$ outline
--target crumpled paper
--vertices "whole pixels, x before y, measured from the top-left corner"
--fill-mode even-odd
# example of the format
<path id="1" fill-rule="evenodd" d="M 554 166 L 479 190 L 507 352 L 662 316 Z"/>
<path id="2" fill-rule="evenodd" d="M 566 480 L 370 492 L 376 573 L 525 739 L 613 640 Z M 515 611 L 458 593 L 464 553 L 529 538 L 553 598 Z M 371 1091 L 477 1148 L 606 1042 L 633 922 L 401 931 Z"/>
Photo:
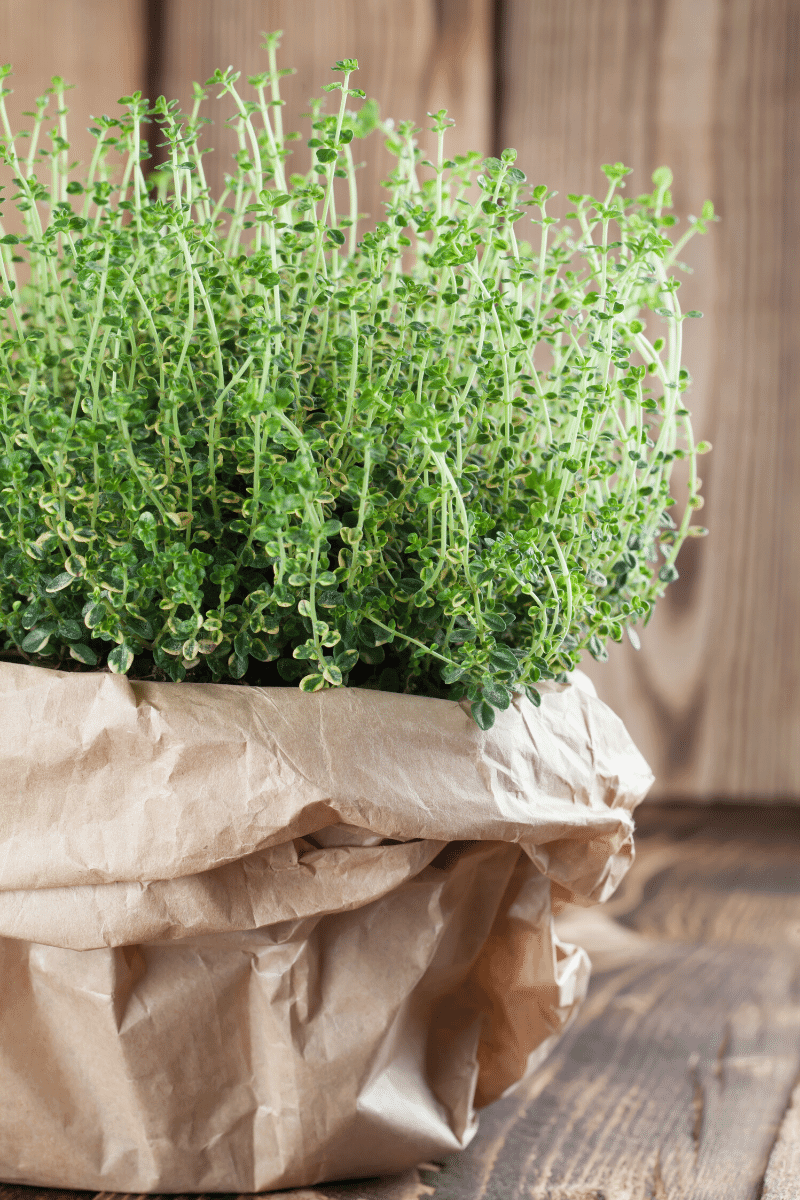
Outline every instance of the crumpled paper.
<path id="1" fill-rule="evenodd" d="M 564 901 L 593 904 L 609 896 L 632 861 L 632 811 L 653 779 L 618 718 L 596 698 L 587 679 L 543 686 L 541 708 L 520 697 L 483 733 L 460 704 L 352 688 L 305 694 L 295 689 L 138 682 L 106 673 L 65 673 L 0 663 L 0 1180 L 25 1184 L 118 1192 L 252 1192 L 395 1172 L 465 1147 L 476 1131 L 476 1110 L 510 1089 L 540 1062 L 586 992 L 589 960 L 553 933 L 552 912 Z"/>

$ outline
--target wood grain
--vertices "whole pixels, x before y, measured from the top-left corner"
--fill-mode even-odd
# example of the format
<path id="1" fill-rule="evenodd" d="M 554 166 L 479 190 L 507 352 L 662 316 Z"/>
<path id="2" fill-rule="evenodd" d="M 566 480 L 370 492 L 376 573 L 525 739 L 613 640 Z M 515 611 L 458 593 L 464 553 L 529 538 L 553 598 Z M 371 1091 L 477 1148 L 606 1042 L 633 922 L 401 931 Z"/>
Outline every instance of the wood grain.
<path id="1" fill-rule="evenodd" d="M 48 0 L 0 0 L 0 41 L 2 61 L 12 63 L 14 70 L 10 83 L 14 94 L 6 101 L 14 130 L 28 125 L 22 111 L 33 109 L 36 98 L 44 93 L 54 75 L 60 75 L 75 88 L 66 95 L 71 114 L 69 125 L 71 157 L 87 165 L 95 142 L 88 130 L 91 115 L 116 114 L 118 97 L 144 87 L 147 75 L 146 54 L 145 0 L 116 0 L 112 5 L 105 0 L 59 0 L 56 6 Z M 10 184 L 10 179 L 2 178 L 3 184 Z"/>
<path id="2" fill-rule="evenodd" d="M 800 1183 L 800 1083 L 793 1092 L 791 1105 L 786 1114 L 770 1157 L 762 1191 L 759 1200 L 796 1200 Z"/>
<path id="3" fill-rule="evenodd" d="M 795 1014 L 798 956 L 787 971 L 765 952 L 702 948 L 654 952 L 642 961 L 598 977 L 583 1016 L 530 1089 L 484 1114 L 479 1141 L 459 1159 L 448 1163 L 436 1179 L 435 1200 L 459 1200 L 486 1196 L 613 1197 L 683 1196 L 719 1200 L 749 1200 L 762 1179 L 772 1143 L 797 1073 L 799 1035 Z M 735 979 L 735 1001 L 728 992 Z"/>
<path id="4" fill-rule="evenodd" d="M 410 0 L 400 5 L 387 0 L 213 0 L 166 0 L 162 18 L 161 91 L 188 104 L 192 80 L 205 81 L 216 67 L 231 64 L 245 76 L 267 69 L 267 54 L 260 48 L 262 31 L 284 30 L 279 65 L 296 68 L 296 74 L 282 84 L 284 128 L 303 131 L 293 159 L 304 172 L 308 168 L 307 124 L 299 119 L 311 97 L 322 95 L 321 86 L 336 79 L 330 68 L 338 58 L 356 57 L 361 67 L 351 82 L 379 102 L 382 116 L 430 125 L 425 113 L 445 107 L 456 122 L 447 142 L 451 155 L 473 149 L 488 153 L 492 134 L 492 0 Z M 391 171 L 393 161 L 376 133 L 363 146 L 368 161 L 359 176 L 359 196 L 363 210 L 375 221 L 382 216 L 380 181 Z M 231 131 L 215 126 L 207 142 L 216 148 L 205 161 L 210 184 L 218 188 L 235 144 Z M 420 142 L 433 149 L 426 134 Z"/>
<path id="5" fill-rule="evenodd" d="M 800 896 L 798 814 L 784 811 L 767 827 L 762 810 L 750 807 L 738 814 L 716 805 L 700 819 L 690 812 L 650 813 L 635 864 L 620 895 L 601 910 L 571 910 L 559 929 L 590 949 L 595 975 L 588 1000 L 577 1021 L 542 1069 L 518 1095 L 494 1105 L 482 1115 L 479 1136 L 466 1153 L 447 1162 L 438 1174 L 421 1176 L 435 1187 L 434 1200 L 493 1200 L 527 1197 L 545 1200 L 751 1200 L 773 1179 L 776 1200 L 798 1196 L 796 1109 L 789 1106 L 800 1068 L 800 951 L 792 933 L 779 918 L 785 898 Z M 677 879 L 693 886 L 694 933 L 711 934 L 714 944 L 677 940 L 672 908 L 660 895 L 675 896 Z M 730 887 L 765 902 L 723 920 Z"/>
<path id="6" fill-rule="evenodd" d="M 723 220 L 706 239 L 696 239 L 685 252 L 695 271 L 682 283 L 681 304 L 706 314 L 686 329 L 686 360 L 695 381 L 690 396 L 698 434 L 712 441 L 715 451 L 701 462 L 710 539 L 685 545 L 679 563 L 680 573 L 643 636 L 643 652 L 614 646 L 607 667 L 588 666 L 602 695 L 619 712 L 657 774 L 655 796 L 795 800 L 800 796 L 800 650 L 797 615 L 800 598 L 800 542 L 794 529 L 800 496 L 800 444 L 796 395 L 800 299 L 794 259 L 798 249 L 798 177 L 795 162 L 796 123 L 791 116 L 798 92 L 798 8 L 794 0 L 604 0 L 506 0 L 502 43 L 501 140 L 519 149 L 520 163 L 529 174 L 564 193 L 598 191 L 600 163 L 621 159 L 635 169 L 629 186 L 644 191 L 653 168 L 666 162 L 674 168 L 676 209 L 683 219 L 711 196 Z"/>

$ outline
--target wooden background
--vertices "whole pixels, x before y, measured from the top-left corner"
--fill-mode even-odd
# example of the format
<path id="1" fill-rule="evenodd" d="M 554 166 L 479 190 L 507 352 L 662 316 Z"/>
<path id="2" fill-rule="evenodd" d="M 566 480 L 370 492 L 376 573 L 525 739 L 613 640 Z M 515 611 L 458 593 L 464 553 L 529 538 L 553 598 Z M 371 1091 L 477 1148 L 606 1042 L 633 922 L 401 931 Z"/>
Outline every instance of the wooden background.
<path id="1" fill-rule="evenodd" d="M 642 652 L 614 646 L 608 666 L 590 668 L 602 696 L 618 710 L 659 776 L 654 795 L 663 798 L 800 799 L 800 508 L 798 219 L 800 190 L 797 167 L 800 0 L 375 0 L 0 0 L 0 59 L 14 63 L 12 111 L 27 109 L 56 72 L 78 85 L 70 100 L 76 115 L 113 111 L 118 96 L 139 87 L 151 98 L 162 92 L 188 103 L 192 82 L 232 63 L 246 74 L 263 69 L 260 31 L 284 29 L 283 64 L 299 68 L 286 87 L 288 125 L 330 77 L 329 66 L 339 57 L 356 56 L 362 65 L 356 83 L 379 101 L 382 114 L 424 122 L 426 112 L 445 105 L 456 121 L 449 152 L 473 148 L 490 154 L 513 145 L 532 183 L 545 182 L 563 194 L 597 190 L 600 163 L 622 159 L 635 170 L 631 186 L 644 191 L 653 168 L 667 162 L 675 172 L 675 203 L 682 219 L 711 197 L 723 221 L 690 247 L 695 274 L 684 282 L 683 308 L 701 308 L 706 319 L 692 324 L 686 348 L 698 434 L 714 442 L 714 453 L 702 460 L 709 539 L 687 543 L 679 561 L 681 575 L 643 636 Z M 378 182 L 388 163 L 379 157 L 363 174 L 370 211 L 380 213 Z M 80 119 L 73 122 L 75 156 L 85 156 L 89 140 Z M 209 174 L 218 179 L 226 166 L 221 152 Z"/>

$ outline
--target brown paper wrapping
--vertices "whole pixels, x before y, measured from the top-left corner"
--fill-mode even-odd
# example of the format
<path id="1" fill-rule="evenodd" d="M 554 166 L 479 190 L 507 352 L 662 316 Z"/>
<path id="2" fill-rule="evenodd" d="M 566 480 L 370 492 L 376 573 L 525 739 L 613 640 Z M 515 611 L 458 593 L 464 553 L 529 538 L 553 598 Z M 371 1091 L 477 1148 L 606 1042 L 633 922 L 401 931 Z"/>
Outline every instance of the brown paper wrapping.
<path id="1" fill-rule="evenodd" d="M 446 701 L 351 689 L 304 694 L 294 689 L 136 682 L 106 673 L 71 674 L 0 663 L 0 1180 L 27 1184 L 119 1192 L 250 1192 L 395 1172 L 465 1147 L 476 1131 L 476 1110 L 513 1086 L 540 1061 L 585 994 L 589 964 L 583 951 L 559 942 L 551 924 L 554 902 L 600 902 L 612 892 L 633 858 L 631 812 L 653 779 L 618 718 L 596 698 L 587 680 L 544 686 L 540 709 L 521 698 L 484 733 L 461 706 Z"/>

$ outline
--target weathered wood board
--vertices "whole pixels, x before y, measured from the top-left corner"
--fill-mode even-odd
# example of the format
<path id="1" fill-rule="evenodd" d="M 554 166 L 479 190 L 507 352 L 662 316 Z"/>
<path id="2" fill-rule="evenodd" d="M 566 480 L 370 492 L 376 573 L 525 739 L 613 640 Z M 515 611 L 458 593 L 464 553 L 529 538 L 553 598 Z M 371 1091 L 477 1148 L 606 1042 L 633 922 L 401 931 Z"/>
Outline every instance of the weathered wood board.
<path id="1" fill-rule="evenodd" d="M 800 1084 L 794 1090 L 790 1107 L 786 1114 L 771 1154 L 762 1192 L 758 1200 L 795 1200 L 800 1192 Z"/>
<path id="2" fill-rule="evenodd" d="M 57 6 L 46 0 L 0 0 L 0 61 L 12 63 L 13 75 L 5 83 L 14 93 L 6 100 L 12 127 L 15 131 L 29 124 L 21 113 L 34 109 L 36 98 L 45 93 L 54 75 L 61 75 L 73 89 L 66 94 L 71 116 L 69 123 L 70 158 L 88 165 L 95 142 L 88 130 L 91 115 L 116 115 L 118 98 L 135 90 L 146 88 L 147 72 L 146 0 L 116 0 L 112 5 L 103 0 L 58 0 Z M 6 186 L 5 199 L 13 195 L 9 170 L 3 167 L 0 181 Z M 57 124 L 54 105 L 51 100 L 46 130 Z M 28 147 L 24 141 L 19 143 L 18 152 L 26 155 Z M 10 204 L 4 215 L 17 216 Z M 49 138 L 43 134 L 42 144 L 49 147 Z"/>
<path id="3" fill-rule="evenodd" d="M 635 169 L 627 184 L 633 194 L 647 190 L 652 170 L 665 162 L 675 171 L 674 200 L 682 224 L 711 197 L 722 219 L 707 236 L 691 242 L 684 256 L 695 272 L 685 277 L 679 297 L 684 311 L 696 308 L 706 315 L 684 326 L 685 359 L 695 382 L 688 394 L 698 435 L 713 442 L 713 453 L 701 461 L 706 506 L 699 518 L 712 536 L 684 545 L 678 564 L 681 573 L 646 630 L 638 656 L 628 644 L 612 647 L 610 664 L 591 670 L 601 694 L 620 714 L 657 774 L 656 795 L 672 797 L 796 800 L 800 792 L 800 690 L 797 685 L 800 587 L 800 541 L 793 530 L 800 502 L 800 464 L 796 388 L 800 309 L 795 261 L 798 243 L 795 97 L 798 89 L 798 8 L 792 0 L 562 0 L 505 0 L 501 26 L 500 139 L 515 148 L 528 175 L 560 191 L 552 211 L 566 212 L 568 192 L 597 194 L 605 185 L 599 165 L 620 160 Z"/>
<path id="4" fill-rule="evenodd" d="M 478 1135 L 467 1151 L 442 1163 L 424 1165 L 402 1177 L 331 1184 L 279 1194 L 287 1200 L 553 1200 L 798 1200 L 800 1187 L 800 810 L 720 806 L 695 811 L 671 807 L 642 811 L 638 860 L 617 896 L 604 910 L 569 910 L 560 917 L 561 935 L 582 942 L 593 959 L 594 975 L 589 998 L 575 1023 L 540 1070 L 517 1093 L 484 1110 Z M 0 1200 L 77 1200 L 87 1194 L 0 1185 Z"/>
<path id="5" fill-rule="evenodd" d="M 284 129 L 303 132 L 294 146 L 288 169 L 307 171 L 311 153 L 304 144 L 310 135 L 308 123 L 297 118 L 308 110 L 310 98 L 321 96 L 323 86 L 341 77 L 330 71 L 336 60 L 356 57 L 360 66 L 350 83 L 378 101 L 382 117 L 414 121 L 423 128 L 431 124 L 426 114 L 445 106 L 457 124 L 448 137 L 448 154 L 462 153 L 470 149 L 490 153 L 493 130 L 493 4 L 488 0 L 411 0 L 401 5 L 382 2 L 365 4 L 357 0 L 272 0 L 238 0 L 231 5 L 212 0 L 169 0 L 161 22 L 160 90 L 190 104 L 193 81 L 205 82 L 216 68 L 231 65 L 242 72 L 242 87 L 247 91 L 246 77 L 267 70 L 267 53 L 261 49 L 263 31 L 284 30 L 278 65 L 297 72 L 282 82 Z M 374 132 L 355 156 L 367 162 L 359 174 L 359 202 L 373 223 L 383 216 L 381 184 L 395 162 Z M 217 123 L 203 144 L 216 147 L 205 161 L 210 185 L 219 187 L 236 144 L 233 133 Z M 434 141 L 423 133 L 422 141 L 433 153 Z M 332 111 L 339 99 L 329 96 L 326 111 Z M 347 106 L 356 109 L 362 101 L 354 100 Z"/>

